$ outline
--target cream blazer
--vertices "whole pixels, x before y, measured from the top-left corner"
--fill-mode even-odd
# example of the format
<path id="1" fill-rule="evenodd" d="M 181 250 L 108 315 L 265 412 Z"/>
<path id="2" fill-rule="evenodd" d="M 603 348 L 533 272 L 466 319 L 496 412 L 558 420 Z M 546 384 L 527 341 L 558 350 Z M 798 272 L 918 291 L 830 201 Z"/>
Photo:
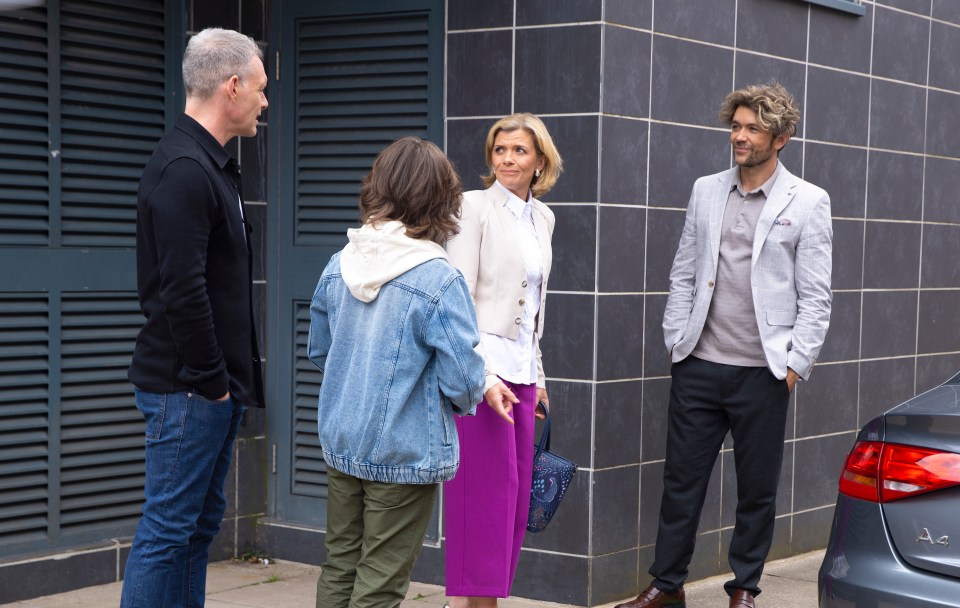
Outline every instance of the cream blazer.
<path id="1" fill-rule="evenodd" d="M 515 245 L 521 237 L 516 218 L 504 205 L 507 199 L 507 193 L 494 186 L 485 190 L 468 191 L 463 194 L 459 233 L 447 241 L 446 248 L 450 262 L 463 273 L 476 307 L 479 329 L 484 332 L 512 339 L 518 337 L 526 285 L 526 274 L 520 249 Z M 539 340 L 542 336 L 547 289 L 552 260 L 551 240 L 555 222 L 555 215 L 546 205 L 536 199 L 532 199 L 534 224 L 540 243 L 543 261 L 543 279 L 541 285 L 541 302 L 535 329 L 538 338 L 537 357 L 537 386 L 543 388 L 545 383 Z M 481 345 L 480 350 L 486 363 L 486 391 L 500 381 L 491 369 Z"/>

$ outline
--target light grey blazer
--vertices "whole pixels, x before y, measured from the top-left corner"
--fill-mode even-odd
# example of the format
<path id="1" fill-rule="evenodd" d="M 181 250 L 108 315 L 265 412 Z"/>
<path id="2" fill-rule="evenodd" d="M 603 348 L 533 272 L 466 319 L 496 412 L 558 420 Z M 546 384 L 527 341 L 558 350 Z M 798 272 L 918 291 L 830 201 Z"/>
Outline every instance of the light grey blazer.
<path id="1" fill-rule="evenodd" d="M 786 377 L 788 366 L 806 380 L 816 360 L 828 329 L 831 310 L 832 230 L 830 199 L 824 190 L 793 175 L 781 163 L 780 172 L 759 216 L 753 244 L 751 277 L 752 295 L 760 337 L 769 369 L 779 380 Z M 670 289 L 663 320 L 664 340 L 673 362 L 679 362 L 691 353 L 700 338 L 713 296 L 718 264 L 721 230 L 726 202 L 737 176 L 738 166 L 726 171 L 700 178 L 695 182 L 686 213 L 685 222 L 670 276 Z"/>
<path id="2" fill-rule="evenodd" d="M 464 192 L 459 224 L 460 232 L 445 244 L 450 263 L 462 272 L 475 302 L 479 330 L 511 339 L 517 339 L 526 291 L 526 273 L 521 251 L 517 243 L 521 237 L 516 218 L 504 205 L 508 195 L 495 185 L 489 189 Z M 551 239 L 555 222 L 554 213 L 543 203 L 532 197 L 534 223 L 542 251 L 543 276 L 540 292 L 540 309 L 536 319 L 537 337 L 542 339 L 547 290 L 552 261 Z M 538 387 L 545 387 L 541 352 L 537 347 Z M 488 365 L 485 391 L 499 381 Z M 485 360 L 487 356 L 480 345 L 479 349 Z"/>

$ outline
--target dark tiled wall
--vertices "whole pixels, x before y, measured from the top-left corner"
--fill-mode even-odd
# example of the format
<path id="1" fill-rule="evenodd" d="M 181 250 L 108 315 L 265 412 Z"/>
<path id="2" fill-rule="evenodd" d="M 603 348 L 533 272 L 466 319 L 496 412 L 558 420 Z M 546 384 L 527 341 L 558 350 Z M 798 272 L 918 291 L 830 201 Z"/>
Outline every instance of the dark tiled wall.
<path id="1" fill-rule="evenodd" d="M 543 117 L 563 155 L 567 169 L 554 191 L 543 198 L 556 213 L 555 258 L 543 351 L 555 415 L 555 448 L 581 463 L 583 471 L 556 521 L 545 533 L 528 536 L 514 593 L 592 606 L 630 595 L 647 584 L 660 497 L 669 370 L 660 327 L 670 269 L 693 179 L 731 166 L 726 130 L 715 118 L 722 96 L 737 86 L 777 79 L 795 94 L 804 113 L 799 132 L 780 157 L 789 170 L 829 190 L 834 216 L 834 301 L 832 325 L 813 377 L 797 388 L 788 420 L 773 559 L 824 547 L 827 540 L 839 468 L 860 424 L 904 399 L 943 381 L 960 367 L 960 272 L 955 261 L 960 253 L 960 144 L 950 127 L 960 121 L 960 3 L 950 0 L 865 0 L 862 18 L 797 0 L 496 0 L 489 2 L 448 0 L 447 150 L 470 188 L 480 188 L 484 133 L 496 118 L 514 111 L 531 111 Z M 726 571 L 726 549 L 733 523 L 735 480 L 729 442 L 714 470 L 690 577 L 699 578 Z M 524 584 L 545 569 L 565 587 Z"/>
<path id="2" fill-rule="evenodd" d="M 227 509 L 220 532 L 211 549 L 211 560 L 233 558 L 258 549 L 256 523 L 266 510 L 267 494 L 267 468 L 271 459 L 267 445 L 264 409 L 248 408 L 235 446 L 233 466 L 226 483 Z M 248 219 L 254 230 L 252 241 L 254 249 L 254 307 L 261 355 L 266 353 L 266 297 L 268 285 L 265 270 L 267 223 L 266 141 L 270 109 L 262 114 L 257 136 L 252 138 L 237 138 L 226 148 L 241 164 L 242 184 Z M 268 0 L 188 0 L 187 37 L 207 27 L 219 27 L 237 30 L 255 39 L 263 51 L 268 77 L 272 74 L 273 64 L 268 59 L 267 30 Z"/>

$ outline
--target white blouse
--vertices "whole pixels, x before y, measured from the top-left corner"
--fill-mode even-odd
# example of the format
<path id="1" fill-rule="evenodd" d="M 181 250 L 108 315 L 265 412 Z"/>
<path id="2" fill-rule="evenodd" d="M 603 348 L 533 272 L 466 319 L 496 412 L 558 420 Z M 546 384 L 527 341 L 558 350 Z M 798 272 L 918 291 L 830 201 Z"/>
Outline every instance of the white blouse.
<path id="1" fill-rule="evenodd" d="M 485 350 L 487 367 L 503 379 L 516 384 L 536 384 L 538 378 L 536 357 L 537 349 L 537 340 L 535 320 L 540 308 L 540 296 L 543 277 L 543 264 L 541 246 L 536 233 L 532 211 L 532 204 L 519 198 L 497 181 L 496 186 L 504 190 L 509 195 L 504 205 L 517 220 L 519 233 L 521 238 L 518 244 L 526 272 L 526 292 L 518 338 L 514 340 L 493 334 L 481 332 L 481 340 Z"/>

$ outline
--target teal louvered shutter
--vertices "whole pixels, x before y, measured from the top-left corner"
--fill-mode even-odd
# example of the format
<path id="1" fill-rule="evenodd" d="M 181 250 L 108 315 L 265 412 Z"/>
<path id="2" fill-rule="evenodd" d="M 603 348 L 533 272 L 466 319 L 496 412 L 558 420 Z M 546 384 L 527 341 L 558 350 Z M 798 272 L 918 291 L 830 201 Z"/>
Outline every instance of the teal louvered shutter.
<path id="1" fill-rule="evenodd" d="M 45 12 L 39 11 L 0 12 L 0 81 L 4 91 L 0 98 L 0 110 L 5 118 L 0 130 L 0 208 L 0 245 L 47 245 L 50 236 L 49 219 L 50 212 L 49 197 L 49 98 L 47 32 Z"/>
<path id="2" fill-rule="evenodd" d="M 49 0 L 45 6 L 0 13 L 0 106 L 7 120 L 0 131 L 0 262 L 5 277 L 0 292 L 0 559 L 28 551 L 51 550 L 132 535 L 143 497 L 143 426 L 126 373 L 142 318 L 137 301 L 134 253 L 137 185 L 142 168 L 170 120 L 167 48 L 171 46 L 171 24 L 183 15 L 181 7 L 167 14 L 164 0 Z"/>
<path id="3" fill-rule="evenodd" d="M 279 235 L 270 247 L 278 278 L 278 305 L 269 314 L 279 322 L 271 347 L 276 365 L 269 370 L 277 407 L 269 411 L 278 454 L 277 515 L 321 526 L 325 520 L 326 474 L 317 434 L 317 399 L 322 376 L 306 356 L 310 300 L 319 275 L 330 256 L 346 243 L 346 230 L 358 226 L 358 195 L 360 183 L 378 153 L 395 139 L 413 134 L 442 146 L 444 1 L 440 0 L 384 0 L 313 2 L 302 0 L 283 4 L 280 88 L 271 98 L 284 117 L 283 128 L 272 131 L 272 177 L 276 190 Z"/>

